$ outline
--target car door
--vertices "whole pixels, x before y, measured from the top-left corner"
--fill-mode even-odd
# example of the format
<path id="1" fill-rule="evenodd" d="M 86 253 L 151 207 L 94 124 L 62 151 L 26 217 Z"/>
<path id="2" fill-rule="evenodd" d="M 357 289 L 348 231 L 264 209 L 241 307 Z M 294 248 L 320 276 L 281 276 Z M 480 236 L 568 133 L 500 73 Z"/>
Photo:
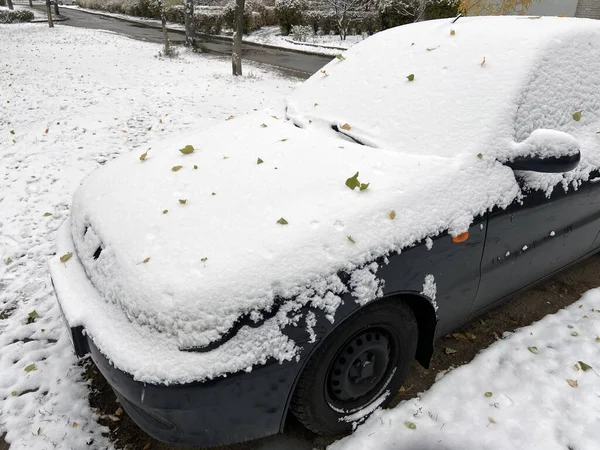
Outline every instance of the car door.
<path id="1" fill-rule="evenodd" d="M 536 190 L 525 193 L 522 202 L 516 201 L 505 210 L 496 209 L 489 214 L 485 244 L 481 266 L 481 280 L 473 308 L 475 312 L 557 271 L 591 252 L 598 244 L 596 240 L 600 227 L 600 184 L 593 181 L 586 181 L 576 189 L 571 185 L 567 191 L 560 185 L 555 187 L 549 198 L 542 190 Z"/>

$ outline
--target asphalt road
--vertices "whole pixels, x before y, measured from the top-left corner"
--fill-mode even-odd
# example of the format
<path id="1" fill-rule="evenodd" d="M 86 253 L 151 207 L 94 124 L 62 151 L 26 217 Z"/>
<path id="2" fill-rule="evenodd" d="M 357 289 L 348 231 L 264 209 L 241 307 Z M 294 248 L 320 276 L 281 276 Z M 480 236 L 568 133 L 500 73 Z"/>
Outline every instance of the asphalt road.
<path id="1" fill-rule="evenodd" d="M 243 59 L 273 66 L 286 74 L 306 79 L 330 61 L 333 57 L 306 54 L 292 51 L 274 49 L 244 44 L 242 53 Z M 68 8 L 60 8 L 61 15 L 67 16 L 69 20 L 56 23 L 61 25 L 94 29 L 101 29 L 114 32 L 138 39 L 156 43 L 162 43 L 162 32 L 159 28 L 151 27 L 147 25 L 120 19 L 83 12 L 79 10 Z M 223 40 L 198 38 L 199 46 L 205 53 L 225 57 L 231 55 L 232 46 L 231 42 Z M 183 32 L 169 31 L 169 38 L 172 43 L 182 44 L 186 38 Z M 43 10 L 44 6 L 38 3 L 35 8 Z"/>

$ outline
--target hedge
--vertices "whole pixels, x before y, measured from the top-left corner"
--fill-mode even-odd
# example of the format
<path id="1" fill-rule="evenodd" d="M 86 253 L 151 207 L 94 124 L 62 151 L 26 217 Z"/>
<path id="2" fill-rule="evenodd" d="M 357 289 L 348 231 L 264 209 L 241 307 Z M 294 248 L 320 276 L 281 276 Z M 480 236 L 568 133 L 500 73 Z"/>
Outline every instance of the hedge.
<path id="1" fill-rule="evenodd" d="M 34 16 L 33 12 L 25 10 L 6 10 L 2 9 L 4 10 L 0 10 L 0 23 L 4 24 L 29 22 L 33 20 Z"/>

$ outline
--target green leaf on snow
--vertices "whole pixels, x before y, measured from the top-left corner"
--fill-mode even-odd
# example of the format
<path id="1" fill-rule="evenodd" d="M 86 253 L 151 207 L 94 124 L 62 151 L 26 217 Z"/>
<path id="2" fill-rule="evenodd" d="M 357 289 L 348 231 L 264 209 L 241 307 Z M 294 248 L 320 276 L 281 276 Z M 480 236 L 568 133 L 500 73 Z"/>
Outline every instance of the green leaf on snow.
<path id="1" fill-rule="evenodd" d="M 414 74 L 410 74 L 406 77 L 410 82 L 414 81 L 415 77 L 415 75 Z"/>
<path id="2" fill-rule="evenodd" d="M 39 316 L 39 315 L 35 309 L 28 313 L 28 317 L 33 320 L 32 321 L 40 317 Z"/>
<path id="3" fill-rule="evenodd" d="M 587 364 L 582 361 L 578 361 L 578 362 L 581 367 L 581 368 L 584 372 L 589 370 L 593 367 Z"/>
<path id="4" fill-rule="evenodd" d="M 194 148 L 192 145 L 187 145 L 183 148 L 179 149 L 180 152 L 185 155 L 193 153 L 195 149 Z"/>
<path id="5" fill-rule="evenodd" d="M 336 55 L 336 57 L 337 59 L 342 61 L 346 59 L 342 54 L 340 54 Z"/>
<path id="6" fill-rule="evenodd" d="M 73 253 L 69 252 L 60 257 L 60 261 L 63 263 L 64 263 L 69 260 L 72 256 L 72 254 Z"/>
<path id="7" fill-rule="evenodd" d="M 257 163 L 255 164 L 259 165 L 257 164 L 262 164 L 264 162 L 260 157 L 257 159 Z"/>
<path id="8" fill-rule="evenodd" d="M 171 171 L 172 170 L 174 172 L 180 171 L 179 170 L 183 167 L 180 165 L 179 165 L 172 167 Z"/>
<path id="9" fill-rule="evenodd" d="M 487 392 L 483 395 L 488 398 L 491 397 L 492 397 L 493 393 L 488 391 L 489 392 Z"/>
<path id="10" fill-rule="evenodd" d="M 409 421 L 405 421 L 404 423 L 406 427 L 412 430 L 414 430 L 418 427 L 414 423 Z"/>
<path id="11" fill-rule="evenodd" d="M 282 217 L 276 222 L 279 224 L 283 225 L 287 225 L 288 223 L 286 219 Z"/>
<path id="12" fill-rule="evenodd" d="M 24 371 L 28 373 L 33 371 L 37 370 L 35 363 L 32 363 L 24 368 Z"/>
<path id="13" fill-rule="evenodd" d="M 583 110 L 579 110 L 581 111 L 577 111 L 571 115 L 575 121 L 580 121 L 581 119 Z"/>
<path id="14" fill-rule="evenodd" d="M 348 235 L 347 238 L 350 242 L 354 244 L 356 243 L 354 239 L 353 240 L 352 236 Z"/>
<path id="15" fill-rule="evenodd" d="M 538 348 L 535 346 L 529 346 L 528 349 L 531 353 L 538 354 L 539 352 Z"/>

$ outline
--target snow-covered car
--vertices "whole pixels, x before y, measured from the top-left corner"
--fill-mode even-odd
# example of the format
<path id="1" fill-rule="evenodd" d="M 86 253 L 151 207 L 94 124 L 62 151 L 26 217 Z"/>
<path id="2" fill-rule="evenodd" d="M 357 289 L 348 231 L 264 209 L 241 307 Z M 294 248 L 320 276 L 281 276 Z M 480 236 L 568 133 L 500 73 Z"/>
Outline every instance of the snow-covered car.
<path id="1" fill-rule="evenodd" d="M 390 401 L 406 377 L 412 359 L 428 366 L 435 339 L 489 308 L 563 268 L 598 251 L 600 241 L 600 22 L 584 19 L 505 17 L 423 22 L 381 32 L 332 61 L 302 85 L 282 104 L 168 142 L 118 158 L 87 177 L 74 197 L 71 217 L 60 229 L 50 268 L 55 290 L 78 355 L 89 354 L 113 388 L 127 413 L 146 431 L 161 440 L 209 446 L 247 440 L 280 432 L 290 411 L 309 429 L 322 434 L 341 434 Z"/>

